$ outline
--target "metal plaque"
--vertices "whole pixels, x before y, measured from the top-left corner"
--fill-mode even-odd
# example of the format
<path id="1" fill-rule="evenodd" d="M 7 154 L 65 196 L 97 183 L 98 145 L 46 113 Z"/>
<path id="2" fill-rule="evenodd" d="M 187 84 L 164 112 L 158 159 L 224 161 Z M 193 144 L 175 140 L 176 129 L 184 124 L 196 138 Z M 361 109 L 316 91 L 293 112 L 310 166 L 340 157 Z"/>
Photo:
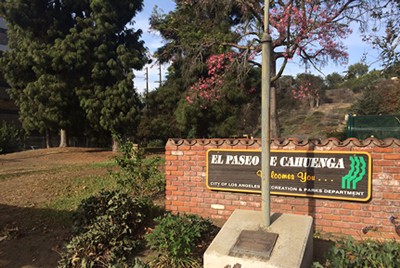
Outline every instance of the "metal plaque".
<path id="1" fill-rule="evenodd" d="M 230 250 L 229 254 L 230 256 L 239 257 L 246 256 L 251 257 L 255 257 L 264 260 L 269 260 L 277 239 L 279 234 L 274 233 L 266 232 L 262 230 L 253 231 L 249 230 L 243 230 L 240 234 L 235 244 Z"/>

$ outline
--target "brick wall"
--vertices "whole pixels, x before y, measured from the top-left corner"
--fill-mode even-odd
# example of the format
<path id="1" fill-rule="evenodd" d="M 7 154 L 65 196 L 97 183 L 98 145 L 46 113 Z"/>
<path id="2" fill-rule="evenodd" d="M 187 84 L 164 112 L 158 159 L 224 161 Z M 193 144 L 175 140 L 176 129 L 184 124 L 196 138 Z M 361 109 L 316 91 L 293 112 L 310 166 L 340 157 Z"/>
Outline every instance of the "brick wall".
<path id="1" fill-rule="evenodd" d="M 396 232 L 396 225 L 400 234 L 400 219 L 391 221 L 390 217 L 400 217 L 400 140 L 394 139 L 387 139 L 383 141 L 372 138 L 361 141 L 352 138 L 341 142 L 333 138 L 322 141 L 303 141 L 295 139 L 275 140 L 271 141 L 271 149 L 288 150 L 345 151 L 362 151 L 371 153 L 373 170 L 372 179 L 372 198 L 367 202 L 357 202 L 299 197 L 271 196 L 271 212 L 311 215 L 314 219 L 315 231 L 323 234 L 344 235 L 351 235 L 357 238 L 365 237 L 378 238 L 392 238 L 400 240 L 400 236 Z M 174 212 L 191 213 L 214 219 L 227 219 L 235 209 L 261 210 L 261 194 L 240 193 L 210 190 L 206 187 L 206 153 L 208 149 L 261 149 L 261 141 L 257 139 L 196 139 L 192 140 L 170 139 L 166 145 L 166 209 Z M 370 229 L 374 229 L 364 234 L 361 229 Z"/>

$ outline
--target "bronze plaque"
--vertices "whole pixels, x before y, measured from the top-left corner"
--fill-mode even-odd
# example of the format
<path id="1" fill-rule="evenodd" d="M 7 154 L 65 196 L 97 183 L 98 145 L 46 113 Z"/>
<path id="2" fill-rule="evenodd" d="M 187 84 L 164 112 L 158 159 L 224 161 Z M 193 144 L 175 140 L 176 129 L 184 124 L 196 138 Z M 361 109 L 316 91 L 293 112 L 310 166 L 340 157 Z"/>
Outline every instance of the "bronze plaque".
<path id="1" fill-rule="evenodd" d="M 270 154 L 270 194 L 311 197 L 358 201 L 368 201 L 371 196 L 371 156 L 368 152 L 318 151 L 284 151 L 272 150 Z M 212 149 L 207 151 L 207 187 L 212 190 L 216 190 L 261 193 L 261 151 L 249 150 L 224 150 Z"/>
<path id="2" fill-rule="evenodd" d="M 255 231 L 247 230 L 243 230 L 240 234 L 235 244 L 230 250 L 229 255 L 235 257 L 250 256 L 259 258 L 265 260 L 269 260 L 270 257 L 275 244 L 279 234 L 267 232 L 260 230 Z"/>

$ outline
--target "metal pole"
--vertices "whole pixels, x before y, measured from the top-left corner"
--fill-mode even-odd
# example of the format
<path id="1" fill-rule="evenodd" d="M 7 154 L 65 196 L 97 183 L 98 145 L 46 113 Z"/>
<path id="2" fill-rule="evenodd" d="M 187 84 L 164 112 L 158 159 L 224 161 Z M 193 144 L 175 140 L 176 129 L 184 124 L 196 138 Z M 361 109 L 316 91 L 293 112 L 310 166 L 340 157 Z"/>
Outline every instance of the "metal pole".
<path id="1" fill-rule="evenodd" d="M 269 31 L 269 0 L 264 0 L 264 32 L 262 38 L 262 88 L 261 92 L 262 96 L 261 113 L 261 138 L 262 148 L 261 167 L 262 175 L 261 173 L 262 187 L 262 206 L 263 222 L 266 228 L 270 226 L 270 184 L 269 180 L 270 176 L 270 93 L 271 71 L 271 44 L 272 40 Z"/>

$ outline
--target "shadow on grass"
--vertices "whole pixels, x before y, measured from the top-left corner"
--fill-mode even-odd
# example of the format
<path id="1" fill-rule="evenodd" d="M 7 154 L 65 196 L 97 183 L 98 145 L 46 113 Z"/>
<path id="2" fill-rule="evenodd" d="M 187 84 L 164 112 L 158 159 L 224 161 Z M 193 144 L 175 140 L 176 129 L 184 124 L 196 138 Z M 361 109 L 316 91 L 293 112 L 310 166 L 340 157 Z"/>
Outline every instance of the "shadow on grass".
<path id="1" fill-rule="evenodd" d="M 33 207 L 19 207 L 0 204 L 0 267 L 5 268 L 28 267 L 26 268 L 47 267 L 56 267 L 63 247 L 70 238 L 71 212 L 37 208 Z"/>

